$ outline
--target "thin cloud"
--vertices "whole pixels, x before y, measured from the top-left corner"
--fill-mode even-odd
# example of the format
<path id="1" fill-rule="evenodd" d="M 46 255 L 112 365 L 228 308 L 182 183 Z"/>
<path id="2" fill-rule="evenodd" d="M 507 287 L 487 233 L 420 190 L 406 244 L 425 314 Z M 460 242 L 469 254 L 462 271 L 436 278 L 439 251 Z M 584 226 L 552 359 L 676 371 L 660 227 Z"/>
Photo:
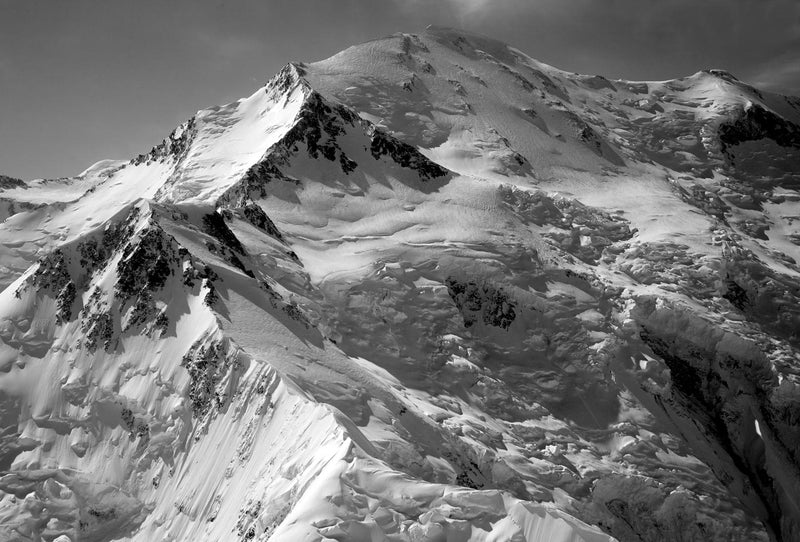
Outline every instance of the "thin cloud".
<path id="1" fill-rule="evenodd" d="M 526 5 L 516 0 L 394 0 L 394 4 L 408 14 L 427 13 L 433 18 L 450 17 L 461 26 L 484 16 L 490 7 L 502 12 L 525 10 Z"/>
<path id="2" fill-rule="evenodd" d="M 749 83 L 753 84 L 757 87 L 780 93 L 784 93 L 797 96 L 800 96 L 800 59 L 794 53 L 788 53 L 771 62 L 753 75 L 746 78 Z"/>
<path id="3" fill-rule="evenodd" d="M 213 56 L 216 60 L 233 60 L 240 57 L 254 52 L 263 50 L 266 46 L 264 42 L 252 36 L 245 36 L 230 34 L 224 35 L 220 34 L 202 33 L 197 36 L 198 43 Z"/>

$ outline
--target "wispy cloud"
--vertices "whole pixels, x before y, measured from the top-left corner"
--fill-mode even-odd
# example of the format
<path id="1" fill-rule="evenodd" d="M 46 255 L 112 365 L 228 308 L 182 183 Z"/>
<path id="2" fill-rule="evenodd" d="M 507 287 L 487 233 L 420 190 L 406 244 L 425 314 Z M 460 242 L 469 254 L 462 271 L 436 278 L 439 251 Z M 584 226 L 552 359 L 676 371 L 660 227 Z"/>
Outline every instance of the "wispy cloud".
<path id="1" fill-rule="evenodd" d="M 800 58 L 792 52 L 783 55 L 770 62 L 762 67 L 751 76 L 746 76 L 747 81 L 755 86 L 779 93 L 800 96 Z"/>
<path id="2" fill-rule="evenodd" d="M 394 0 L 395 4 L 408 13 L 435 13 L 439 15 L 449 15 L 458 23 L 463 25 L 485 16 L 490 9 L 505 13 L 517 11 L 528 11 L 534 9 L 536 2 L 525 2 L 518 0 Z"/>
<path id="3" fill-rule="evenodd" d="M 253 36 L 231 34 L 209 33 L 203 33 L 197 37 L 199 44 L 211 54 L 214 60 L 231 60 L 262 50 L 266 47 L 265 43 Z"/>

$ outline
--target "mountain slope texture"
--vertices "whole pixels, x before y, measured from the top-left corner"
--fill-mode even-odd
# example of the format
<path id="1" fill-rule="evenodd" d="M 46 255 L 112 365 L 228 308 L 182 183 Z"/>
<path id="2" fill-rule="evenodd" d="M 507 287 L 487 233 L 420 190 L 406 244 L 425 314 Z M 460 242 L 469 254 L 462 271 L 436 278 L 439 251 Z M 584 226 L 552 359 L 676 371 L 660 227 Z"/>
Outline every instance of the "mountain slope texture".
<path id="1" fill-rule="evenodd" d="M 540 541 L 800 541 L 800 99 L 762 92 L 717 69 L 663 82 L 632 82 L 566 73 L 491 39 L 432 26 L 420 35 L 400 34 L 353 47 L 323 62 L 289 64 L 252 96 L 198 112 L 151 150 L 129 161 L 101 161 L 74 178 L 26 181 L 0 178 L 0 540 L 42 541 Z"/>

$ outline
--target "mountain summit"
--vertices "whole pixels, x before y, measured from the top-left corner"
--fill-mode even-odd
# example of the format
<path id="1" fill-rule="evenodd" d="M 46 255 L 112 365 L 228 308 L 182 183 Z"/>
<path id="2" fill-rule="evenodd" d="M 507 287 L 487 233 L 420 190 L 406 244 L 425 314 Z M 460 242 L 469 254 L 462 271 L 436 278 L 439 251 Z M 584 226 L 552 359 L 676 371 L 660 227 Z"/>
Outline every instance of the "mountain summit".
<path id="1" fill-rule="evenodd" d="M 432 26 L 420 35 L 400 34 L 358 45 L 318 63 L 290 63 L 254 94 L 233 103 L 199 111 L 152 149 L 128 161 L 101 161 L 74 178 L 26 181 L 2 178 L 0 192 L 0 539 L 38 541 L 183 540 L 360 541 L 521 541 L 798 540 L 800 528 L 800 99 L 760 91 L 719 69 L 661 82 L 630 82 L 569 73 L 550 67 L 499 41 Z"/>

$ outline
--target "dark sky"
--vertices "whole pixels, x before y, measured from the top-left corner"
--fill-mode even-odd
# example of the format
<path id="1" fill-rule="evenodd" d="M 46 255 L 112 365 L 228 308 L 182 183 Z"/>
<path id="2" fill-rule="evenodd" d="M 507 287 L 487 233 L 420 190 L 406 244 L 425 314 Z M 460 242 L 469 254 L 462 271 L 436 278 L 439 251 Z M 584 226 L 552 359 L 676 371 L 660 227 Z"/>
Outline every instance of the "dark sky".
<path id="1" fill-rule="evenodd" d="M 728 69 L 739 78 L 768 89 L 800 95 L 800 0 L 206 0 L 0 0 L 0 173 L 27 179 L 74 175 L 102 158 L 127 158 L 147 150 L 197 110 L 248 95 L 290 60 L 311 61 L 325 58 L 350 45 L 399 31 L 417 32 L 432 24 L 460 27 L 502 39 L 538 59 L 566 70 L 631 79 L 668 79 L 711 67 Z"/>

